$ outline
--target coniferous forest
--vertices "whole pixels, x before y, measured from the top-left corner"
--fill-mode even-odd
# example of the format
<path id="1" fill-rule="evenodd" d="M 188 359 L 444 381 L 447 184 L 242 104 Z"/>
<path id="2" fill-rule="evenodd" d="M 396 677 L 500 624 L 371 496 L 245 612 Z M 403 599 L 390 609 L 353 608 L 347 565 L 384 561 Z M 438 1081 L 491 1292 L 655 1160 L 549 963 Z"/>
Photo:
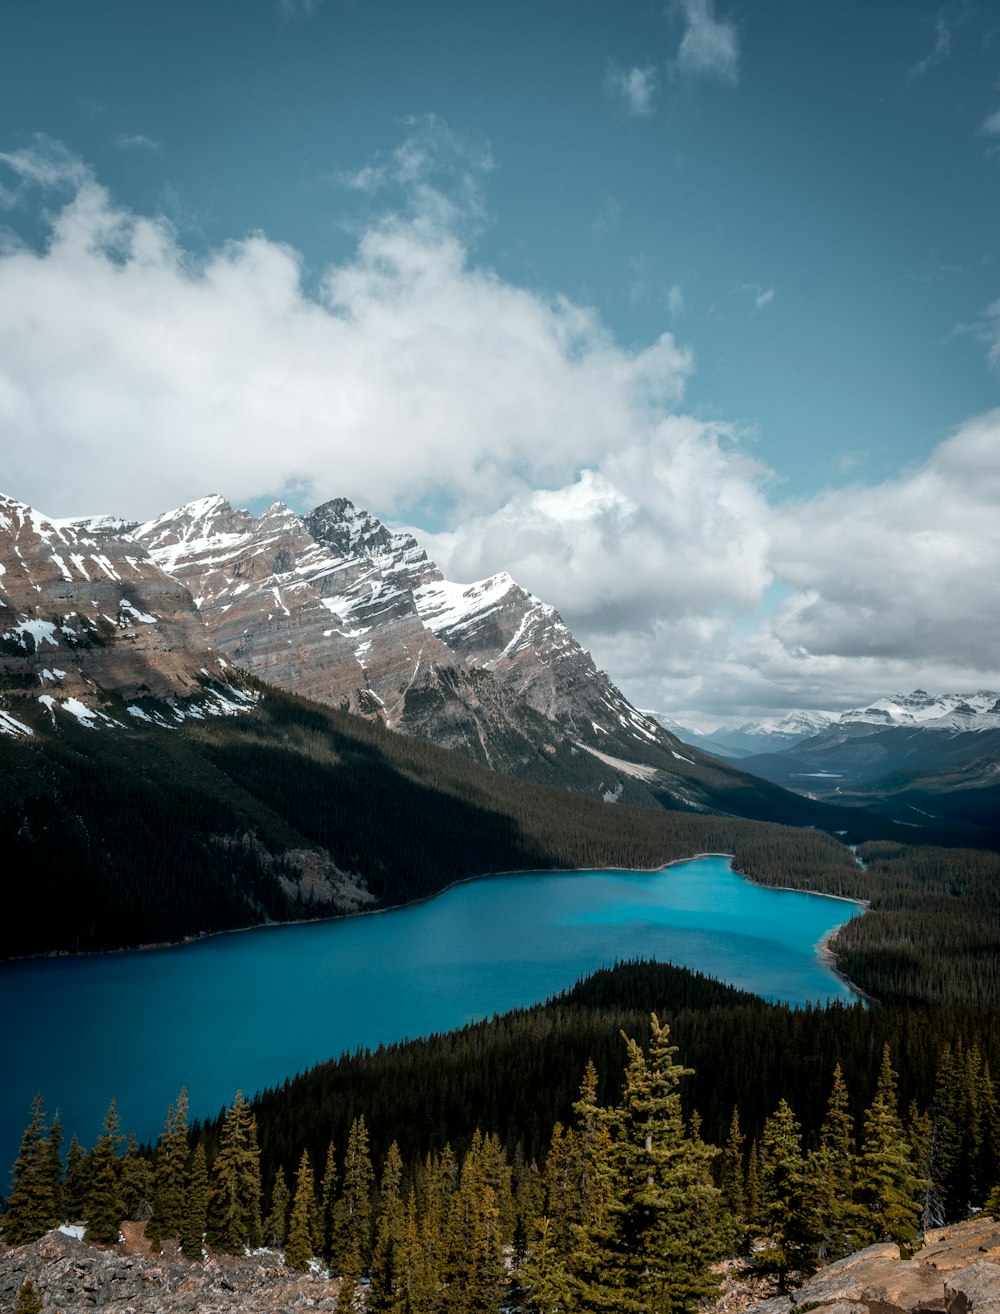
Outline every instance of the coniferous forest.
<path id="1" fill-rule="evenodd" d="M 536 789 L 421 744 L 278 695 L 261 718 L 166 736 L 152 757 L 140 737 L 106 755 L 98 737 L 68 731 L 41 773 L 21 755 L 4 778 L 2 808 L 21 817 L 13 839 L 17 862 L 46 863 L 58 888 L 45 923 L 7 919 L 5 948 L 94 948 L 325 912 L 296 890 L 285 854 L 306 847 L 331 854 L 384 905 L 409 901 L 477 871 L 618 865 L 647 868 L 704 851 L 732 852 L 735 868 L 755 881 L 865 900 L 869 911 L 847 923 L 830 943 L 840 968 L 870 1002 L 793 1010 L 664 963 L 630 963 L 597 973 L 550 1002 L 421 1040 L 337 1058 L 270 1091 L 237 1095 L 215 1119 L 190 1121 L 182 1082 L 156 1145 L 138 1145 L 120 1125 L 113 1101 L 96 1144 L 69 1143 L 39 1097 L 30 1112 L 1 1222 L 8 1243 L 27 1243 L 64 1219 L 81 1220 L 95 1244 L 114 1244 L 122 1218 L 142 1221 L 150 1247 L 177 1246 L 191 1259 L 265 1245 L 279 1248 L 293 1269 L 317 1263 L 342 1276 L 340 1306 L 386 1311 L 687 1311 L 713 1292 L 712 1263 L 741 1254 L 783 1286 L 875 1239 L 911 1244 L 921 1229 L 1000 1205 L 1000 884 L 1000 854 L 946 844 L 905 844 L 886 822 L 838 810 L 837 835 L 822 809 L 812 829 L 755 818 L 606 804 L 565 791 Z M 220 850 L 230 879 L 217 880 Z"/>

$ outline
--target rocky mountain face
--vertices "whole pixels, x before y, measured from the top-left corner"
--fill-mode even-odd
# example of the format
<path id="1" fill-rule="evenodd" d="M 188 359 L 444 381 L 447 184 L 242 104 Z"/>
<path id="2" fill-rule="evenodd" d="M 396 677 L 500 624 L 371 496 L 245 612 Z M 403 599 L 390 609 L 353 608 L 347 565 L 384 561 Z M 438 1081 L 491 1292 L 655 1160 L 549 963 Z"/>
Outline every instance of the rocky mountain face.
<path id="1" fill-rule="evenodd" d="M 312 699 L 383 720 L 388 727 L 457 748 L 491 765 L 518 770 L 544 753 L 590 750 L 631 760 L 670 752 L 677 744 L 627 702 L 581 647 L 556 612 L 503 573 L 469 586 L 448 582 L 411 535 L 395 533 L 345 499 L 334 499 L 302 518 L 277 503 L 257 518 L 215 496 L 180 507 L 134 529 L 134 536 L 163 571 L 188 587 L 211 638 L 231 661 L 263 679 Z"/>
<path id="2" fill-rule="evenodd" d="M 122 522 L 105 519 L 73 521 L 52 519 L 12 498 L 0 495 L 0 733 L 28 734 L 39 719 L 63 713 L 92 724 L 129 714 L 169 724 L 186 715 L 236 709 L 248 697 L 230 683 L 227 661 L 211 642 L 188 590 L 158 567 Z"/>

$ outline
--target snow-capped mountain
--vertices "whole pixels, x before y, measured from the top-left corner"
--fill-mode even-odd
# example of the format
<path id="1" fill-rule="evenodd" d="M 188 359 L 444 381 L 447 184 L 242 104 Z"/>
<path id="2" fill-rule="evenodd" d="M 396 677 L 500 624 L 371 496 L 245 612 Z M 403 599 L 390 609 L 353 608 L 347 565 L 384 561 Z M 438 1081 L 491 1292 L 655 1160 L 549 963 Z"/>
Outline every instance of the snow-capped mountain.
<path id="1" fill-rule="evenodd" d="M 227 661 L 210 642 L 189 592 L 152 561 L 141 544 L 127 536 L 128 525 L 105 517 L 74 521 L 49 517 L 9 496 L 0 498 L 0 732 L 28 734 L 40 713 L 53 719 L 59 710 L 86 724 L 107 723 L 127 712 L 137 719 L 156 719 L 169 724 L 186 716 L 233 710 L 244 705 L 248 696 L 230 683 Z"/>
<path id="2" fill-rule="evenodd" d="M 954 733 L 1000 729 L 1000 692 L 983 690 L 966 694 L 948 693 L 932 696 L 919 689 L 908 695 L 896 694 L 877 700 L 866 707 L 851 709 L 840 715 L 837 725 L 867 725 L 883 728 L 901 726 L 911 726 Z"/>
<path id="3" fill-rule="evenodd" d="M 658 727 L 630 705 L 579 644 L 554 609 L 525 591 L 506 572 L 466 586 L 448 581 L 411 535 L 393 532 L 345 499 L 332 500 L 303 518 L 277 503 L 258 517 L 233 508 L 220 497 L 206 497 L 134 528 L 134 535 L 160 567 L 188 588 L 213 640 L 233 662 L 268 681 L 321 702 L 380 717 L 391 728 L 427 737 L 507 768 L 539 754 L 575 747 L 632 758 L 653 747 L 668 753 L 676 746 Z"/>
<path id="4" fill-rule="evenodd" d="M 836 713 L 810 710 L 791 711 L 780 719 L 761 721 L 748 721 L 736 726 L 721 727 L 711 732 L 703 732 L 683 726 L 662 715 L 655 715 L 658 723 L 675 734 L 684 742 L 720 757 L 736 759 L 764 752 L 780 751 L 803 741 L 824 730 L 836 719 Z"/>

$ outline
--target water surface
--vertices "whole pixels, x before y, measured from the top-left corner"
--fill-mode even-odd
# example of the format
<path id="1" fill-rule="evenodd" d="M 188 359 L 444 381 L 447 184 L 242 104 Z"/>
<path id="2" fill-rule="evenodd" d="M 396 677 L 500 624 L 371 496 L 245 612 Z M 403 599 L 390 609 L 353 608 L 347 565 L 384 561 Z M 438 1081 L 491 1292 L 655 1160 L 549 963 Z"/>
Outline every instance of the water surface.
<path id="1" fill-rule="evenodd" d="M 241 1088 L 248 1094 L 342 1052 L 447 1030 L 484 1016 L 541 1001 L 603 965 L 641 956 L 688 966 L 779 1001 L 796 1004 L 853 997 L 815 951 L 821 938 L 858 911 L 857 905 L 820 896 L 758 887 L 733 873 L 726 858 L 709 856 L 649 873 L 611 871 L 495 877 L 464 883 L 427 902 L 382 914 L 218 936 L 183 946 L 131 953 L 34 960 L 0 965 L 0 1000 L 6 1072 L 0 1087 L 0 1180 L 14 1157 L 33 1094 L 41 1090 L 49 1112 L 58 1106 L 68 1133 L 92 1144 L 111 1095 L 117 1099 L 124 1126 L 146 1139 L 159 1133 L 168 1104 L 186 1084 L 193 1115 L 213 1114 Z"/>

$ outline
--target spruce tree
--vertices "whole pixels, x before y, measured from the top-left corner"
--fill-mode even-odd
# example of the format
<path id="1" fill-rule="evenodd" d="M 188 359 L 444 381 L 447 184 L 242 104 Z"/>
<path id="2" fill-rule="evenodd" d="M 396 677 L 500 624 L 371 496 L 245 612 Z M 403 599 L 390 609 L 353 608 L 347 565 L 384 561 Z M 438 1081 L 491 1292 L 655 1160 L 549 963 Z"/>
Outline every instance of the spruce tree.
<path id="1" fill-rule="evenodd" d="M 280 1249 L 285 1245 L 291 1197 L 283 1169 L 280 1165 L 276 1171 L 271 1193 L 271 1207 L 264 1225 L 264 1239 L 266 1244 Z"/>
<path id="2" fill-rule="evenodd" d="M 236 1097 L 226 1114 L 220 1136 L 219 1150 L 212 1168 L 212 1187 L 208 1213 L 208 1240 L 217 1249 L 239 1254 L 246 1247 L 253 1249 L 261 1243 L 260 1193 L 260 1158 L 256 1134 L 256 1124 L 243 1093 L 238 1091 Z"/>
<path id="3" fill-rule="evenodd" d="M 745 1139 L 740 1128 L 738 1107 L 734 1107 L 727 1140 L 720 1159 L 719 1181 L 723 1204 L 730 1220 L 731 1232 L 735 1241 L 745 1237 L 747 1225 L 746 1190 L 744 1166 L 744 1151 Z"/>
<path id="4" fill-rule="evenodd" d="M 333 1267 L 344 1276 L 346 1286 L 349 1278 L 354 1283 L 359 1281 L 369 1261 L 371 1245 L 372 1193 L 374 1182 L 374 1175 L 369 1155 L 368 1133 L 364 1115 L 354 1120 L 350 1130 L 344 1164 L 342 1189 L 334 1210 L 334 1226 Z"/>
<path id="5" fill-rule="evenodd" d="M 285 1262 L 289 1267 L 305 1271 L 314 1255 L 313 1219 L 316 1212 L 315 1187 L 312 1169 L 308 1151 L 303 1149 L 296 1177 L 296 1186 L 285 1248 Z"/>
<path id="6" fill-rule="evenodd" d="M 2 1217 L 3 1234 L 10 1244 L 20 1245 L 36 1240 L 59 1223 L 59 1173 L 58 1148 L 54 1151 L 45 1131 L 45 1116 L 41 1094 L 33 1099 L 30 1120 L 23 1134 L 18 1154 L 12 1169 L 12 1185 L 6 1211 Z"/>
<path id="7" fill-rule="evenodd" d="M 889 1048 L 885 1045 L 875 1097 L 864 1118 L 864 1133 L 857 1174 L 857 1201 L 861 1209 L 859 1235 L 862 1245 L 887 1240 L 909 1246 L 917 1237 L 925 1182 L 917 1176 L 910 1145 L 898 1113 L 896 1090 L 896 1073 L 892 1070 Z"/>
<path id="8" fill-rule="evenodd" d="M 582 1311 L 614 1309 L 641 1311 L 645 1314 L 682 1314 L 706 1298 L 719 1286 L 709 1267 L 723 1252 L 725 1240 L 720 1193 L 711 1181 L 710 1163 L 716 1151 L 688 1133 L 682 1118 L 679 1083 L 691 1071 L 673 1063 L 676 1047 L 669 1044 L 669 1031 L 653 1013 L 648 1055 L 635 1041 L 623 1036 L 627 1049 L 625 1087 L 620 1104 L 610 1114 L 612 1196 L 606 1213 L 587 1229 L 601 1260 L 599 1271 L 589 1262 L 579 1284 L 579 1305 Z"/>
<path id="9" fill-rule="evenodd" d="M 180 1231 L 182 1251 L 187 1258 L 197 1262 L 202 1258 L 211 1190 L 204 1146 L 200 1140 L 192 1153 L 187 1180 L 187 1188 Z"/>
<path id="10" fill-rule="evenodd" d="M 63 1189 L 63 1208 L 66 1219 L 72 1222 L 82 1219 L 84 1215 L 88 1186 L 89 1170 L 88 1157 L 74 1133 L 69 1145 Z"/>
<path id="11" fill-rule="evenodd" d="M 153 1162 L 153 1209 L 145 1234 L 154 1251 L 158 1251 L 164 1236 L 180 1236 L 186 1208 L 186 1191 L 187 1163 L 189 1152 L 187 1130 L 187 1091 L 182 1087 L 176 1104 L 169 1105 L 163 1130 L 158 1141 Z"/>
<path id="12" fill-rule="evenodd" d="M 148 1158 L 138 1152 L 135 1134 L 131 1132 L 119 1172 L 119 1192 L 123 1217 L 135 1221 L 145 1221 L 150 1218 L 152 1207 L 153 1179 Z"/>
<path id="13" fill-rule="evenodd" d="M 321 1183 L 321 1190 L 319 1206 L 320 1224 L 322 1232 L 320 1252 L 327 1263 L 331 1261 L 335 1239 L 335 1209 L 337 1198 L 337 1174 L 334 1145 L 331 1140 L 328 1145 L 324 1170 Z"/>
<path id="14" fill-rule="evenodd" d="M 379 1207 L 366 1308 L 374 1314 L 397 1314 L 401 1307 L 403 1289 L 402 1270 L 405 1235 L 405 1212 L 401 1194 L 402 1162 L 397 1142 L 393 1141 L 386 1156 L 379 1192 Z"/>
<path id="15" fill-rule="evenodd" d="M 813 1271 L 817 1236 L 817 1220 L 813 1210 L 813 1196 L 803 1154 L 800 1127 L 788 1103 L 782 1098 L 776 1111 L 766 1122 L 762 1136 L 761 1169 L 762 1202 L 761 1227 L 767 1246 L 759 1255 L 759 1263 L 778 1274 L 781 1289 L 785 1291 L 789 1274 L 795 1272 L 806 1275 Z"/>
<path id="16" fill-rule="evenodd" d="M 122 1214 L 119 1186 L 119 1151 L 123 1138 L 121 1134 L 116 1102 L 112 1097 L 105 1118 L 101 1135 L 91 1154 L 91 1173 L 86 1208 L 87 1227 L 85 1234 L 86 1240 L 102 1244 L 115 1244 L 119 1239 Z"/>
<path id="17" fill-rule="evenodd" d="M 817 1257 L 823 1264 L 843 1257 L 853 1250 L 858 1217 L 854 1200 L 856 1169 L 855 1132 L 847 1088 L 839 1062 L 834 1069 L 833 1084 L 825 1118 L 820 1130 L 819 1147 L 808 1159 L 807 1168 L 813 1192 L 813 1203 L 819 1232 Z"/>

